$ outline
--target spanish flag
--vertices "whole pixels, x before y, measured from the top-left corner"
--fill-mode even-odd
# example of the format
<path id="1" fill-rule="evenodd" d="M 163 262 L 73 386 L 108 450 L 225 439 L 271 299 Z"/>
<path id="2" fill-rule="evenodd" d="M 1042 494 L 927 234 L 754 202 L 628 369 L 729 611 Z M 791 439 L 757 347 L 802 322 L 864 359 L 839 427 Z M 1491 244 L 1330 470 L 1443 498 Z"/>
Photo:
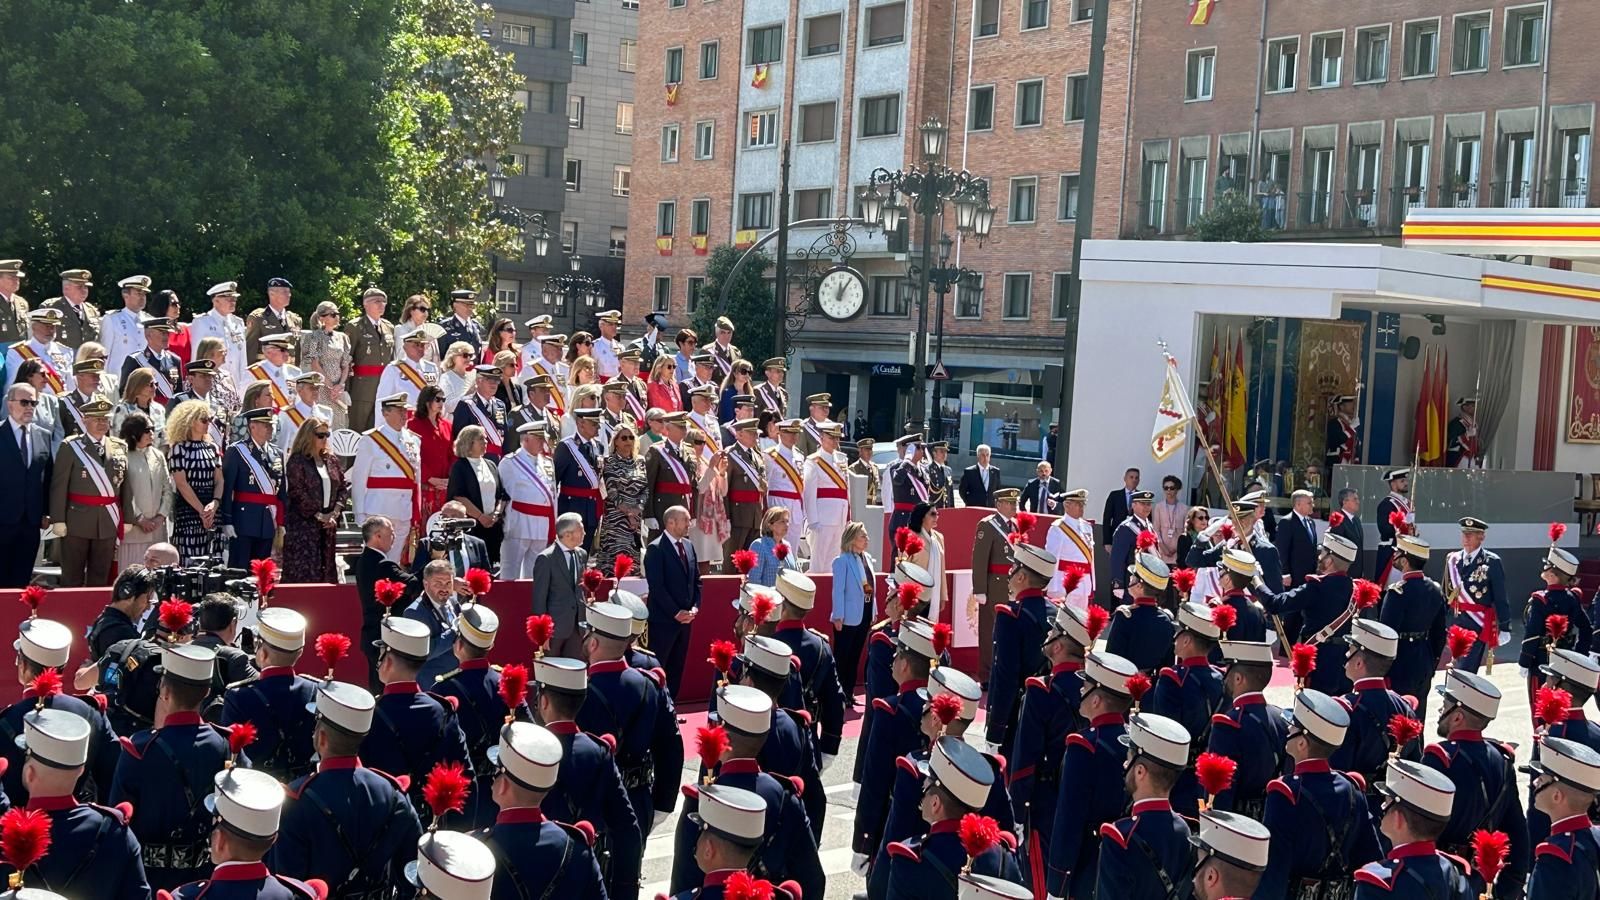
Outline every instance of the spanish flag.
<path id="1" fill-rule="evenodd" d="M 666 102 L 668 106 L 674 106 L 678 100 L 680 87 L 679 83 L 666 84 Z"/>
<path id="2" fill-rule="evenodd" d="M 1248 397 L 1243 350 L 1245 339 L 1242 333 L 1234 347 L 1234 360 L 1228 381 L 1229 392 L 1227 406 L 1226 442 L 1224 448 L 1228 468 L 1237 470 L 1245 466 L 1247 457 Z"/>
<path id="3" fill-rule="evenodd" d="M 669 236 L 656 238 L 656 246 L 658 251 L 658 255 L 664 256 L 668 256 L 672 255 L 673 245 L 673 237 Z"/>
<path id="4" fill-rule="evenodd" d="M 1191 15 L 1190 24 L 1194 26 L 1202 26 L 1207 25 L 1211 16 L 1216 0 L 1191 0 Z"/>
<path id="5" fill-rule="evenodd" d="M 757 88 L 761 88 L 765 86 L 768 80 L 768 64 L 757 64 L 754 68 L 751 81 L 751 85 Z"/>

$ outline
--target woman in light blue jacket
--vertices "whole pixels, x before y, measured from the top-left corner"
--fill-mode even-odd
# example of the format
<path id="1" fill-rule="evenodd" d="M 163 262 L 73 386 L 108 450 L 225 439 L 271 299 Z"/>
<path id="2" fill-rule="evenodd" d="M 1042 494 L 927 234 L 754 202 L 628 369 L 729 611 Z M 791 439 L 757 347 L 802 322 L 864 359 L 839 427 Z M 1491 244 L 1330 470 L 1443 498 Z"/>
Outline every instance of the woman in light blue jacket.
<path id="1" fill-rule="evenodd" d="M 868 551 L 869 537 L 863 522 L 851 521 L 844 527 L 839 554 L 832 563 L 832 603 L 830 618 L 835 634 L 834 647 L 837 670 L 842 687 L 852 707 L 856 706 L 855 691 L 861 656 L 867 640 L 875 604 L 875 563 Z"/>
<path id="2" fill-rule="evenodd" d="M 748 576 L 749 583 L 774 588 L 780 570 L 801 571 L 794 545 L 787 540 L 791 519 L 789 510 L 778 505 L 768 509 L 764 515 L 761 528 L 762 536 L 753 541 L 749 548 L 757 554 L 757 563 Z M 780 560 L 779 545 L 784 547 Z"/>

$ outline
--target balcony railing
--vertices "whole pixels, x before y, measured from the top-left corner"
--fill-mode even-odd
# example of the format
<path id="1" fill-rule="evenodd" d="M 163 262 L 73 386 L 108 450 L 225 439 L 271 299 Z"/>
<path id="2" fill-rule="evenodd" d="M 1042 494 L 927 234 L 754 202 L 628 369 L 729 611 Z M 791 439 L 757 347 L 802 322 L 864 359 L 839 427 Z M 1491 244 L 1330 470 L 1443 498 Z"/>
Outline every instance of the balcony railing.
<path id="1" fill-rule="evenodd" d="M 1565 208 L 1583 208 L 1589 206 L 1589 199 L 1587 179 L 1552 179 L 1547 185 L 1545 202 L 1547 206 Z"/>
<path id="2" fill-rule="evenodd" d="M 1478 193 L 1478 186 L 1476 182 L 1458 182 L 1452 185 L 1441 185 L 1438 189 L 1437 205 L 1441 208 L 1475 208 L 1479 206 Z"/>
<path id="3" fill-rule="evenodd" d="M 1297 196 L 1297 205 L 1296 226 L 1301 229 L 1327 229 L 1335 227 L 1335 221 L 1332 215 L 1333 209 L 1332 203 L 1333 197 L 1331 192 L 1323 190 L 1319 191 L 1300 192 Z"/>
<path id="4" fill-rule="evenodd" d="M 1502 208 L 1527 208 L 1533 206 L 1532 185 L 1529 180 L 1506 180 L 1493 182 L 1493 205 Z"/>
<path id="5" fill-rule="evenodd" d="M 1398 229 L 1405 221 L 1410 210 L 1426 208 L 1428 191 L 1426 187 L 1415 185 L 1400 185 L 1390 189 L 1391 193 L 1391 206 L 1389 226 Z"/>
<path id="6" fill-rule="evenodd" d="M 1375 190 L 1370 188 L 1348 189 L 1341 192 L 1340 212 L 1343 228 L 1376 230 L 1379 225 L 1379 213 Z"/>

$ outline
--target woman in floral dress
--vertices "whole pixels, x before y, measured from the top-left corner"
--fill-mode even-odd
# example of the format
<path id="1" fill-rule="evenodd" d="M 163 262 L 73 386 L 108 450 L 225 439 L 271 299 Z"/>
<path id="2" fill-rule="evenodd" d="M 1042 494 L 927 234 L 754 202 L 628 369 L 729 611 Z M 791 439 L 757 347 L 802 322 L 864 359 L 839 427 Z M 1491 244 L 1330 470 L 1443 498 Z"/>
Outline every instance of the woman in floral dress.
<path id="1" fill-rule="evenodd" d="M 349 337 L 339 330 L 339 310 L 333 302 L 323 301 L 317 308 L 313 317 L 314 327 L 302 333 L 299 358 L 302 369 L 323 374 L 323 385 L 319 394 L 318 403 L 329 406 L 333 417 L 332 427 L 336 430 L 348 428 L 349 397 L 346 393 L 353 362 L 352 348 Z"/>

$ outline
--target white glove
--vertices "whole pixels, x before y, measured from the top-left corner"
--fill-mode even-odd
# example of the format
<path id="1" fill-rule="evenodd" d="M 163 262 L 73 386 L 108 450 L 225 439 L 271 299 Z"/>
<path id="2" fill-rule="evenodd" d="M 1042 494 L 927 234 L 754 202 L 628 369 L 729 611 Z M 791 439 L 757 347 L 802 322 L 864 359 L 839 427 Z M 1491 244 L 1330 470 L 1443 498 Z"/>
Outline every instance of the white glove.
<path id="1" fill-rule="evenodd" d="M 825 771 L 833 764 L 836 759 L 837 754 L 821 754 L 821 760 L 820 767 L 821 771 Z"/>
<path id="2" fill-rule="evenodd" d="M 1498 631 L 1498 641 L 1497 646 L 1506 646 L 1510 644 L 1511 640 L 1511 633 L 1508 631 Z"/>
<path id="3" fill-rule="evenodd" d="M 651 829 L 653 830 L 662 826 L 670 819 L 671 815 L 669 812 L 661 811 L 656 811 L 653 814 Z"/>
<path id="4" fill-rule="evenodd" d="M 1525 678 L 1529 677 L 1529 670 L 1523 667 L 1519 667 L 1518 671 L 1520 677 Z"/>
<path id="5" fill-rule="evenodd" d="M 1212 542 L 1216 534 L 1222 527 L 1226 523 L 1232 522 L 1230 518 L 1223 516 L 1213 520 L 1209 525 L 1198 534 L 1199 538 L 1204 540 L 1208 543 Z"/>
<path id="6" fill-rule="evenodd" d="M 855 853 L 852 857 L 851 868 L 852 872 L 861 877 L 866 877 L 868 873 L 869 859 L 867 855 L 863 853 Z"/>
<path id="7" fill-rule="evenodd" d="M 235 527 L 231 525 L 227 525 L 222 527 L 222 536 L 227 540 L 233 540 L 237 538 L 237 533 Z"/>
<path id="8" fill-rule="evenodd" d="M 656 518 L 644 518 L 643 523 L 649 530 L 660 530 L 659 522 Z"/>
<path id="9" fill-rule="evenodd" d="M 995 755 L 999 753 L 1000 745 L 996 742 L 984 740 L 983 744 L 985 752 L 991 755 Z"/>
<path id="10" fill-rule="evenodd" d="M 50 525 L 50 530 L 53 535 L 58 538 L 66 536 L 68 528 L 65 522 L 57 522 Z"/>
<path id="11" fill-rule="evenodd" d="M 853 783 L 852 787 L 851 796 L 852 802 L 858 802 L 860 794 L 861 787 L 860 783 Z"/>

